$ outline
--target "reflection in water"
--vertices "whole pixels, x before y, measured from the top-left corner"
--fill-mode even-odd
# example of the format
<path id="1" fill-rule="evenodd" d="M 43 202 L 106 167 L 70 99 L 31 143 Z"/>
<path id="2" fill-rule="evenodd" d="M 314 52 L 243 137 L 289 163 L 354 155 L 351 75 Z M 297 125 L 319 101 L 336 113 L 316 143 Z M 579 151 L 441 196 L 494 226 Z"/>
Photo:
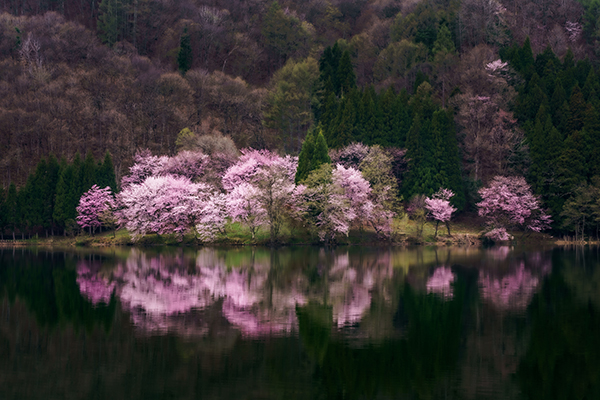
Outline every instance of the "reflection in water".
<path id="1" fill-rule="evenodd" d="M 503 309 L 515 309 L 524 310 L 527 306 L 536 290 L 539 283 L 539 279 L 526 269 L 522 260 L 520 264 L 515 271 L 501 278 L 494 278 L 488 272 L 480 271 L 480 285 L 482 289 L 482 297 L 497 307 Z"/>
<path id="2" fill-rule="evenodd" d="M 551 252 L 517 252 L 507 247 L 488 250 L 413 249 L 409 251 L 377 249 L 222 249 L 142 251 L 134 249 L 110 255 L 29 256 L 20 258 L 0 252 L 0 293 L 4 293 L 0 311 L 0 398 L 33 397 L 24 382 L 35 382 L 54 398 L 149 398 L 153 397 L 204 398 L 490 398 L 552 397 L 561 390 L 582 390 L 582 398 L 592 398 L 598 385 L 598 349 L 593 346 L 600 324 L 596 309 L 598 268 L 587 258 L 583 269 L 575 258 L 551 274 Z M 132 389 L 131 376 L 141 376 L 137 389 Z M 587 373 L 568 374 L 584 367 Z M 38 266 L 26 257 L 44 261 Z M 552 376 L 559 369 L 562 380 Z"/>
<path id="3" fill-rule="evenodd" d="M 97 305 L 100 303 L 108 304 L 115 288 L 115 282 L 110 282 L 98 274 L 98 269 L 102 266 L 100 262 L 79 261 L 77 269 L 77 282 L 81 294 L 93 304 Z"/>
<path id="4" fill-rule="evenodd" d="M 182 253 L 151 255 L 133 248 L 124 262 L 119 262 L 107 273 L 98 263 L 85 260 L 78 263 L 77 282 L 83 295 L 94 304 L 107 303 L 114 291 L 124 307 L 128 309 L 136 326 L 149 331 L 181 329 L 180 315 L 214 306 L 219 307 L 225 319 L 247 336 L 259 336 L 297 331 L 296 308 L 313 301 L 331 307 L 333 321 L 337 328 L 359 326 L 366 316 L 371 324 L 374 318 L 370 312 L 376 295 L 378 304 L 392 304 L 397 299 L 388 288 L 396 275 L 405 271 L 393 268 L 389 250 L 354 259 L 348 251 L 320 252 L 303 266 L 283 267 L 277 266 L 268 251 L 239 252 L 233 256 L 229 253 L 208 248 L 187 254 Z M 479 285 L 483 299 L 498 309 L 511 310 L 524 310 L 539 286 L 541 277 L 550 272 L 549 260 L 538 253 L 529 253 L 527 258 L 510 257 L 510 248 L 504 246 L 488 250 L 488 255 L 479 271 Z M 451 259 L 451 253 L 444 253 L 444 265 L 434 264 L 430 274 L 423 275 L 423 268 L 409 269 L 407 277 L 414 287 L 448 300 L 452 299 L 456 275 L 448 265 Z M 207 332 L 205 324 L 196 322 L 200 336 Z"/>
<path id="5" fill-rule="evenodd" d="M 530 303 L 533 296 L 536 292 L 543 276 L 547 275 L 552 270 L 549 257 L 543 258 L 539 252 L 530 254 L 525 258 L 508 258 L 507 246 L 501 246 L 498 250 L 494 249 L 490 252 L 493 259 L 500 262 L 479 271 L 479 283 L 483 299 L 499 309 L 506 310 L 517 310 L 524 311 Z"/>
<path id="6" fill-rule="evenodd" d="M 427 293 L 434 293 L 439 294 L 443 298 L 451 299 L 453 294 L 452 291 L 452 284 L 455 279 L 455 277 L 450 268 L 443 266 L 436 269 L 433 274 L 428 280 L 426 285 L 427 289 Z"/>

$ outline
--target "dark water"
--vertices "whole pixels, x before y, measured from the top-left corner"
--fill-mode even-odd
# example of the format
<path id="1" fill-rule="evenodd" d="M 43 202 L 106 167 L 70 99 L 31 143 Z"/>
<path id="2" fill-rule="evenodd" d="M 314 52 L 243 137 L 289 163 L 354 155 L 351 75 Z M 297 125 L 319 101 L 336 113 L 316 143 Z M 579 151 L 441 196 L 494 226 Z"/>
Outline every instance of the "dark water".
<path id="1" fill-rule="evenodd" d="M 513 249 L 506 247 L 487 249 L 326 249 L 306 248 L 280 249 L 178 249 L 148 250 L 126 249 L 90 252 L 0 249 L 0 399 L 437 399 L 600 399 L 600 251 L 596 248 Z"/>

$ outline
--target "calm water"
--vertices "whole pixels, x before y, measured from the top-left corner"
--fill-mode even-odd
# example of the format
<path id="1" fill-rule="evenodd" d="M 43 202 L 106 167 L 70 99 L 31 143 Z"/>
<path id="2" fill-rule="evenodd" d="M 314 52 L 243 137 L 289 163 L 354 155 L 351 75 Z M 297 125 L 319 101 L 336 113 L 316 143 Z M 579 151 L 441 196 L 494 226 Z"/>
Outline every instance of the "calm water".
<path id="1" fill-rule="evenodd" d="M 600 399 L 600 251 L 596 249 L 515 249 L 504 247 L 488 249 L 322 249 L 305 247 L 280 249 L 189 249 L 84 251 L 74 252 L 0 248 L 0 399 L 422 399 Z"/>

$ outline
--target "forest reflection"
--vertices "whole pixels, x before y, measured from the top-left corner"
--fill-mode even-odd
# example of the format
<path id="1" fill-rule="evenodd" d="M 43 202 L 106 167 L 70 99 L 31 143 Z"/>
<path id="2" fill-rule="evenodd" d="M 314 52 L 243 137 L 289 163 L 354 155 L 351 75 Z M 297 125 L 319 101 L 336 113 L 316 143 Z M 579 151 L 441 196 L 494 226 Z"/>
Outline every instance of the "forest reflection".
<path id="1" fill-rule="evenodd" d="M 393 250 L 313 249 L 224 249 L 205 248 L 200 250 L 150 251 L 131 249 L 126 257 L 100 260 L 93 256 L 82 257 L 77 264 L 77 283 L 82 295 L 94 305 L 109 304 L 112 295 L 118 299 L 122 307 L 130 313 L 134 325 L 144 332 L 184 332 L 188 335 L 204 335 L 211 329 L 198 313 L 209 308 L 219 310 L 226 321 L 245 336 L 257 337 L 298 331 L 298 310 L 312 303 L 330 309 L 331 325 L 362 337 L 379 338 L 401 335 L 403 331 L 392 324 L 405 283 L 417 294 L 432 294 L 444 301 L 452 300 L 457 282 L 457 271 L 462 270 L 477 274 L 477 285 L 482 299 L 498 309 L 524 311 L 543 278 L 551 269 L 550 259 L 539 251 L 520 256 L 513 254 L 508 247 L 498 247 L 487 251 L 474 252 L 464 249 L 414 249 L 399 253 Z"/>
<path id="2" fill-rule="evenodd" d="M 600 251 L 526 250 L 498 247 L 486 250 L 442 248 L 394 249 L 339 248 L 229 249 L 125 249 L 73 252 L 0 250 L 0 291 L 3 295 L 0 316 L 0 395 L 35 398 L 35 393 L 49 393 L 60 399 L 75 390 L 79 398 L 89 398 L 102 386 L 104 395 L 97 398 L 131 398 L 164 395 L 210 398 L 245 398 L 251 389 L 267 398 L 465 398 L 552 398 L 578 390 L 584 398 L 594 398 L 600 377 L 595 360 L 600 356 L 596 338 L 600 333 Z M 130 377 L 143 375 L 143 385 L 131 392 Z M 33 370 L 36 382 L 47 390 L 29 391 Z"/>

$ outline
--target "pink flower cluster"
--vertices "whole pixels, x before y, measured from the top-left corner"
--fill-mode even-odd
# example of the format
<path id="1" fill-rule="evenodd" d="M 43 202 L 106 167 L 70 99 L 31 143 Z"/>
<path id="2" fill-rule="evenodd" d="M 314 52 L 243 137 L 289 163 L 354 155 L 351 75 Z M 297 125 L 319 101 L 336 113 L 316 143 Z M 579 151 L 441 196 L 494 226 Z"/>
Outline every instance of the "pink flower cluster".
<path id="1" fill-rule="evenodd" d="M 111 189 L 108 187 L 101 189 L 97 185 L 93 185 L 91 189 L 84 193 L 80 199 L 78 207 L 76 208 L 78 215 L 76 219 L 80 227 L 84 228 L 89 228 L 93 230 L 102 226 L 102 219 L 115 208 L 115 201 L 113 197 Z"/>
<path id="2" fill-rule="evenodd" d="M 506 229 L 513 228 L 526 229 L 537 232 L 549 228 L 551 221 L 550 216 L 541 209 L 538 197 L 533 195 L 529 186 L 523 177 L 512 177 L 496 176 L 488 186 L 479 190 L 482 201 L 477 204 L 479 215 L 486 218 L 488 225 L 497 229 L 494 235 L 506 237 Z"/>

